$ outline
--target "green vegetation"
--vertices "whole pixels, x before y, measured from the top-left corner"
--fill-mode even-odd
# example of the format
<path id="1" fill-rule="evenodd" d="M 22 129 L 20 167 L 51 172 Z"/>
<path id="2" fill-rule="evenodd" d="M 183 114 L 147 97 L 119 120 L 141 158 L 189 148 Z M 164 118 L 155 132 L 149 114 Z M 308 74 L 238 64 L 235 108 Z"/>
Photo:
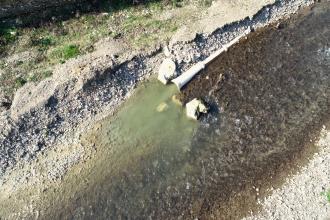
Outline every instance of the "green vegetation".
<path id="1" fill-rule="evenodd" d="M 61 63 L 63 63 L 67 60 L 71 58 L 73 58 L 79 55 L 79 46 L 77 45 L 69 44 L 71 45 L 66 45 L 62 47 L 56 48 L 51 54 L 51 56 L 55 57 L 55 58 L 60 60 Z"/>
<path id="2" fill-rule="evenodd" d="M 177 30 L 177 26 L 175 22 L 171 20 L 159 20 L 154 18 L 152 14 L 144 14 L 140 15 L 130 14 L 123 22 L 121 25 L 122 26 L 121 30 L 124 35 L 136 35 L 136 37 L 128 39 L 131 44 L 136 48 L 144 48 L 152 45 L 155 41 L 160 40 L 160 41 L 169 39 L 170 35 Z M 162 10 L 158 6 L 156 10 Z M 148 30 L 147 33 L 143 30 Z"/>
<path id="3" fill-rule="evenodd" d="M 328 191 L 324 192 L 321 193 L 321 195 L 326 197 L 327 200 L 330 204 L 330 188 Z"/>
<path id="4" fill-rule="evenodd" d="M 199 4 L 202 6 L 206 7 L 210 7 L 212 4 L 213 0 L 199 0 Z"/>
<path id="5" fill-rule="evenodd" d="M 181 5 L 179 0 L 171 0 L 172 5 L 175 7 L 180 7 Z"/>
<path id="6" fill-rule="evenodd" d="M 41 78 L 45 78 L 49 77 L 53 75 L 53 72 L 49 70 L 45 71 L 41 73 Z"/>
<path id="7" fill-rule="evenodd" d="M 31 46 L 38 47 L 39 47 L 39 50 L 44 51 L 42 50 L 47 50 L 50 46 L 55 45 L 55 40 L 53 36 L 48 36 L 44 37 L 35 37 L 31 38 Z"/>
<path id="8" fill-rule="evenodd" d="M 100 1 L 101 12 L 84 14 L 65 21 L 56 21 L 45 24 L 40 27 L 28 27 L 24 28 L 6 27 L 0 27 L 0 90 L 5 91 L 9 96 L 13 94 L 15 90 L 29 81 L 37 82 L 51 75 L 53 66 L 57 64 L 66 62 L 69 59 L 95 51 L 95 43 L 104 38 L 110 38 L 119 39 L 131 47 L 131 49 L 147 49 L 153 46 L 157 42 L 168 41 L 173 34 L 177 29 L 179 24 L 185 24 L 190 17 L 191 11 L 182 9 L 178 14 L 171 15 L 172 11 L 177 8 L 187 4 L 187 0 L 173 0 L 159 1 L 151 0 L 142 5 L 138 5 L 132 6 L 132 2 L 119 0 L 112 1 L 106 0 Z M 195 2 L 202 1 L 211 1 L 209 0 L 198 0 Z"/>
<path id="9" fill-rule="evenodd" d="M 50 70 L 45 70 L 47 71 L 38 72 L 29 76 L 27 80 L 27 81 L 36 82 L 40 81 L 40 80 L 44 79 L 53 75 L 53 72 Z"/>
<path id="10" fill-rule="evenodd" d="M 1 27 L 0 25 L 0 55 L 5 52 L 6 46 L 7 45 L 14 42 L 17 38 L 18 33 L 16 28 L 5 27 Z"/>
<path id="11" fill-rule="evenodd" d="M 15 82 L 15 86 L 18 88 L 22 87 L 27 81 L 23 78 L 21 77 L 17 77 L 19 78 L 16 78 Z"/>
<path id="12" fill-rule="evenodd" d="M 2 45 L 8 44 L 14 42 L 17 38 L 17 29 L 13 27 L 0 27 L 0 44 L 4 44 Z"/>

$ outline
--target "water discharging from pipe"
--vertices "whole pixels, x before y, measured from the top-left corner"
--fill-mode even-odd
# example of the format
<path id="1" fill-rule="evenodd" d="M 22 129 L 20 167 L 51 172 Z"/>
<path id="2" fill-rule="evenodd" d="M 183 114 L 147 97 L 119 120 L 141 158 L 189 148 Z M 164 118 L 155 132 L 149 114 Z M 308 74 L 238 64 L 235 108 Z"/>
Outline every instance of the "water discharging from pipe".
<path id="1" fill-rule="evenodd" d="M 171 97 L 177 90 L 174 85 L 166 87 L 157 82 L 152 81 L 140 86 L 134 96 L 126 102 L 114 117 L 109 117 L 102 121 L 83 137 L 83 145 L 88 146 L 95 146 L 96 154 L 68 172 L 56 189 L 51 188 L 41 193 L 32 192 L 29 196 L 35 201 L 39 217 L 51 219 L 208 219 L 238 219 L 248 212 L 256 202 L 255 185 L 260 189 L 260 194 L 272 183 L 277 174 L 289 170 L 298 158 L 303 158 L 303 154 L 314 150 L 311 142 L 322 126 L 330 121 L 330 73 L 329 38 L 330 8 L 329 3 L 325 2 L 276 27 L 271 26 L 251 34 L 249 38 L 232 47 L 190 82 L 183 91 L 182 97 L 186 102 L 195 97 L 204 97 L 214 104 L 213 111 L 199 122 L 187 120 L 182 107 L 172 103 Z M 9 198 L 8 207 L 16 206 Z M 16 212 L 26 209 L 27 205 L 21 209 Z"/>

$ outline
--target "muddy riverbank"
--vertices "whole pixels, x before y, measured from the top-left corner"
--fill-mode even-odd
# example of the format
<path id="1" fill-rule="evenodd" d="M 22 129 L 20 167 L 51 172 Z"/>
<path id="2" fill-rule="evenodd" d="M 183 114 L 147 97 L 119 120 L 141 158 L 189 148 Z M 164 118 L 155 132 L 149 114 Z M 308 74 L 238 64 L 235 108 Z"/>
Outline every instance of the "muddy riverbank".
<path id="1" fill-rule="evenodd" d="M 312 10 L 304 10 L 296 17 L 253 33 L 222 55 L 197 77 L 183 90 L 182 99 L 186 101 L 193 97 L 201 97 L 211 105 L 211 112 L 199 122 L 193 122 L 186 119 L 182 107 L 176 105 L 172 102 L 173 88 L 162 87 L 156 82 L 149 82 L 140 88 L 123 106 L 114 117 L 107 117 L 87 129 L 80 136 L 78 146 L 71 144 L 62 150 L 46 153 L 33 166 L 26 168 L 34 174 L 28 177 L 24 184 L 15 184 L 15 178 L 21 178 L 20 174 L 14 174 L 2 186 L 2 192 L 0 197 L 1 213 L 5 218 L 74 219 L 195 219 L 238 219 L 248 214 L 251 209 L 255 209 L 259 199 L 267 192 L 268 187 L 281 183 L 286 175 L 305 162 L 318 149 L 314 144 L 323 126 L 329 123 L 330 105 L 329 44 L 329 4 L 326 2 L 316 5 Z M 86 153 L 66 173 L 52 180 L 55 164 L 65 161 L 62 159 L 54 159 L 53 155 L 72 154 L 76 150 Z M 157 112 L 158 106 L 164 102 L 164 112 Z M 40 165 L 51 164 L 48 168 Z"/>

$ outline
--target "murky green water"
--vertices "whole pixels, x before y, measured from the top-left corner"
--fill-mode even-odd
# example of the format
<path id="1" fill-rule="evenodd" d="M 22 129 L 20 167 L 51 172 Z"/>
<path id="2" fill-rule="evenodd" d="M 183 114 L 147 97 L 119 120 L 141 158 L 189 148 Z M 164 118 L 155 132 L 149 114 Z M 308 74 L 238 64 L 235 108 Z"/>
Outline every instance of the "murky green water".
<path id="1" fill-rule="evenodd" d="M 107 127 L 108 136 L 101 140 L 105 144 L 114 145 L 118 147 L 117 145 L 124 145 L 130 150 L 134 151 L 141 146 L 152 144 L 154 147 L 165 148 L 164 150 L 173 152 L 180 152 L 189 144 L 196 122 L 189 120 L 185 117 L 184 108 L 172 101 L 172 97 L 178 92 L 174 85 L 168 86 L 169 87 L 164 86 L 156 80 L 152 80 L 139 88 L 133 98 L 128 101 L 123 108 L 119 111 L 114 120 L 112 119 L 103 125 Z"/>
<path id="2" fill-rule="evenodd" d="M 177 88 L 173 85 L 166 87 L 154 79 L 139 87 L 133 97 L 129 99 L 115 117 L 110 117 L 99 124 L 96 129 L 86 136 L 84 141 L 85 145 L 93 145 L 99 151 L 92 163 L 87 164 L 87 169 L 75 176 L 65 178 L 64 183 L 69 182 L 65 187 L 74 198 L 75 203 L 62 198 L 57 199 L 59 203 L 66 201 L 66 205 L 61 206 L 59 210 L 51 210 L 50 215 L 54 218 L 67 219 L 76 218 L 88 219 L 92 218 L 111 219 L 143 219 L 149 216 L 156 216 L 156 212 L 162 212 L 162 209 L 154 210 L 153 204 L 158 201 L 166 202 L 162 205 L 171 206 L 175 204 L 157 197 L 167 191 L 172 193 L 178 190 L 176 184 L 181 182 L 188 191 L 192 184 L 188 182 L 182 182 L 192 170 L 187 162 L 194 133 L 197 128 L 198 122 L 188 119 L 182 106 L 173 101 L 173 95 L 178 93 Z M 73 182 L 79 190 L 71 189 Z"/>
<path id="3" fill-rule="evenodd" d="M 172 96 L 177 92 L 174 86 L 166 87 L 153 80 L 139 87 L 136 93 L 120 110 L 115 117 L 109 117 L 98 124 L 82 138 L 84 146 L 97 149 L 95 155 L 70 171 L 57 186 L 35 194 L 33 190 L 30 196 L 34 198 L 35 211 L 26 216 L 37 216 L 42 219 L 237 219 L 246 214 L 249 209 L 254 207 L 258 197 L 254 187 L 258 187 L 260 193 L 273 183 L 278 176 L 291 169 L 293 164 L 314 150 L 311 140 L 317 136 L 319 129 L 330 121 L 330 56 L 329 41 L 330 5 L 326 1 L 288 21 L 284 21 L 280 28 L 270 27 L 252 34 L 248 39 L 235 46 L 222 55 L 201 74 L 187 86 L 182 95 L 183 100 L 199 97 L 206 99 L 212 106 L 211 113 L 198 122 L 187 119 L 182 107 L 172 102 Z"/>

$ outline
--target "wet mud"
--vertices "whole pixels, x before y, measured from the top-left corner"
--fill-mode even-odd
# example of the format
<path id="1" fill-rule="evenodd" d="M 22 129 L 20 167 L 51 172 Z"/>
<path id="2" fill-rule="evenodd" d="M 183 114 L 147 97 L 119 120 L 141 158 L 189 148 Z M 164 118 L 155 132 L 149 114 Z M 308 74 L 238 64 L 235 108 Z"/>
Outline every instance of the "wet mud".
<path id="1" fill-rule="evenodd" d="M 324 2 L 315 6 L 310 10 L 301 11 L 299 16 L 281 23 L 253 33 L 246 39 L 231 48 L 212 63 L 184 89 L 180 99 L 186 102 L 197 96 L 209 102 L 213 108 L 213 112 L 203 120 L 203 124 L 198 131 L 193 144 L 197 162 L 201 157 L 204 161 L 199 161 L 200 167 L 208 157 L 205 173 L 209 180 L 204 187 L 203 192 L 207 194 L 204 198 L 205 207 L 201 207 L 199 215 L 204 217 L 212 215 L 222 219 L 240 218 L 255 206 L 258 198 L 271 186 L 279 183 L 314 151 L 313 142 L 318 135 L 321 127 L 329 122 L 330 98 L 330 60 L 329 56 L 330 34 L 329 24 L 330 20 L 330 2 Z"/>

